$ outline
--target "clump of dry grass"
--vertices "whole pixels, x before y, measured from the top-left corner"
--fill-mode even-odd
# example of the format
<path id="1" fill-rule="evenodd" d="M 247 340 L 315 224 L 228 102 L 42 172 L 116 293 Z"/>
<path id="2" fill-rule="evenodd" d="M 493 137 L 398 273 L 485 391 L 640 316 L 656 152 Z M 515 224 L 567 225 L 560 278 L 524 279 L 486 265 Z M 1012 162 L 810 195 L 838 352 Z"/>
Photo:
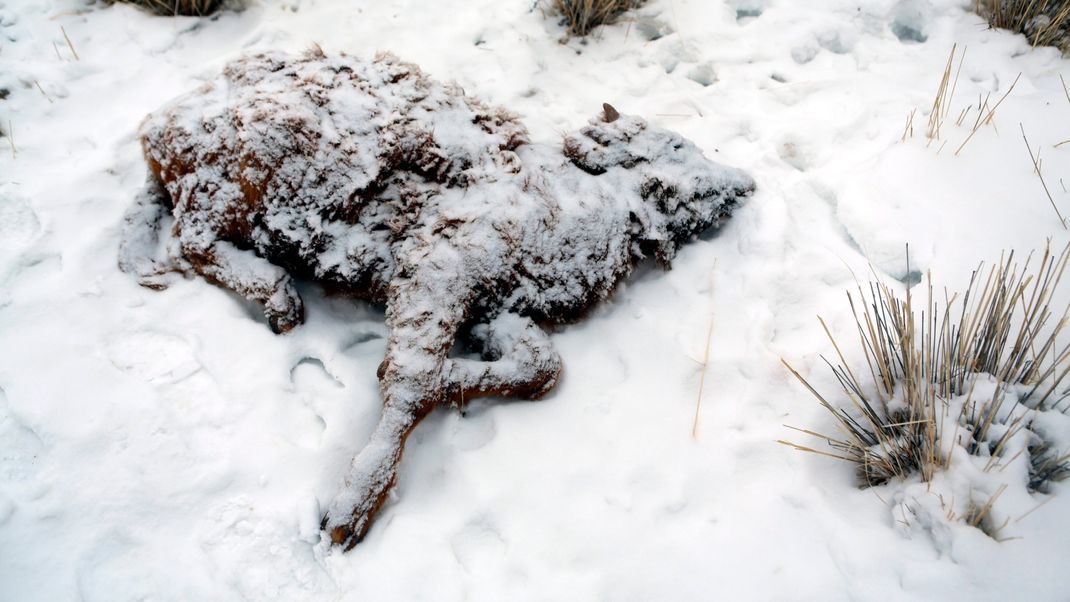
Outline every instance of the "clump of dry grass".
<path id="1" fill-rule="evenodd" d="M 584 36 L 588 34 L 598 26 L 612 22 L 624 12 L 637 7 L 642 4 L 643 0 L 552 0 L 553 10 L 562 16 L 570 34 L 577 36 Z"/>
<path id="2" fill-rule="evenodd" d="M 966 56 L 966 47 L 958 56 L 958 67 L 953 69 L 959 45 L 954 44 L 951 50 L 940 80 L 929 115 L 928 123 L 925 131 L 929 146 L 935 141 L 942 141 L 937 151 L 938 155 L 949 141 L 942 136 L 942 129 L 952 115 L 951 109 Z M 954 126 L 963 126 L 968 124 L 967 118 L 976 110 L 976 116 L 968 134 L 954 152 L 957 157 L 973 137 L 987 125 L 995 128 L 994 119 L 996 111 L 1015 88 L 1022 74 L 1019 74 L 999 99 L 992 105 L 991 93 L 983 97 L 979 96 L 976 103 L 971 103 L 961 110 L 954 122 Z M 908 116 L 901 139 L 903 143 L 913 137 L 914 121 L 917 111 L 916 106 Z M 1070 94 L 1066 94 L 1069 101 Z"/>
<path id="3" fill-rule="evenodd" d="M 1049 443 L 1041 441 L 1028 449 L 1031 458 L 1033 470 L 1030 475 L 1029 488 L 1035 491 L 1048 492 L 1050 483 L 1063 480 L 1070 476 L 1070 454 L 1057 452 Z"/>
<path id="4" fill-rule="evenodd" d="M 926 299 L 921 304 L 908 290 L 902 297 L 880 282 L 847 297 L 855 317 L 859 345 L 866 364 L 863 372 L 853 372 L 835 337 L 820 320 L 838 356 L 838 363 L 825 360 L 842 387 L 841 402 L 833 403 L 784 361 L 789 370 L 835 418 L 838 436 L 802 431 L 825 440 L 833 450 L 829 452 L 783 441 L 796 449 L 828 455 L 854 463 L 863 487 L 917 474 L 928 483 L 937 471 L 948 468 L 952 452 L 959 447 L 977 458 L 984 471 L 1000 470 L 1024 453 L 1029 462 L 1029 489 L 1043 492 L 1051 482 L 1070 477 L 1070 454 L 1056 449 L 1033 424 L 1040 413 L 1070 411 L 1070 389 L 1062 384 L 1070 371 L 1070 344 L 1058 344 L 1057 339 L 1067 324 L 1070 306 L 1059 313 L 1053 312 L 1052 299 L 1070 259 L 1070 245 L 1056 256 L 1047 248 L 1034 268 L 1032 254 L 1019 269 L 1012 254 L 989 268 L 978 267 L 963 295 L 942 294 L 943 300 L 935 299 L 930 277 Z"/>
<path id="5" fill-rule="evenodd" d="M 1007 29 L 1024 34 L 1033 46 L 1053 46 L 1065 52 L 1070 52 L 1070 0 L 975 0 L 975 10 L 989 21 L 990 26 Z"/>
<path id="6" fill-rule="evenodd" d="M 125 2 L 139 6 L 163 16 L 204 16 L 212 13 L 221 7 L 223 0 L 108 0 L 112 2 Z"/>

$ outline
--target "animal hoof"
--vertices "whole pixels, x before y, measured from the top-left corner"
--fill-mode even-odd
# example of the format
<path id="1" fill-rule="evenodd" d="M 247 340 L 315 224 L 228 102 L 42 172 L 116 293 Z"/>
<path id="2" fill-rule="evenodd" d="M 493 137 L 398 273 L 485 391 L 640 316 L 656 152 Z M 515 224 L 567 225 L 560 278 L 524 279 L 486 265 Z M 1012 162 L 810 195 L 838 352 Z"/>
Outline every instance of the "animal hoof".
<path id="1" fill-rule="evenodd" d="M 330 515 L 324 517 L 321 523 L 321 529 L 328 532 L 332 545 L 340 546 L 346 551 L 350 550 L 364 539 L 369 523 L 367 520 L 353 517 L 350 522 L 330 527 Z"/>
<path id="2" fill-rule="evenodd" d="M 270 327 L 275 334 L 282 334 L 290 331 L 301 322 L 300 321 L 289 319 L 283 316 L 269 316 L 268 318 Z"/>
<path id="3" fill-rule="evenodd" d="M 331 530 L 330 535 L 332 544 L 337 545 L 341 545 L 352 537 L 352 532 L 347 526 L 339 526 Z"/>
<path id="4" fill-rule="evenodd" d="M 274 333 L 279 334 L 288 332 L 304 321 L 303 305 L 299 301 L 290 307 L 288 311 L 283 312 L 267 311 L 266 314 L 270 327 Z"/>
<path id="5" fill-rule="evenodd" d="M 265 314 L 273 331 L 277 334 L 288 332 L 304 321 L 304 310 L 303 303 L 290 277 L 286 276 L 277 286 L 277 290 L 267 301 L 264 307 Z"/>

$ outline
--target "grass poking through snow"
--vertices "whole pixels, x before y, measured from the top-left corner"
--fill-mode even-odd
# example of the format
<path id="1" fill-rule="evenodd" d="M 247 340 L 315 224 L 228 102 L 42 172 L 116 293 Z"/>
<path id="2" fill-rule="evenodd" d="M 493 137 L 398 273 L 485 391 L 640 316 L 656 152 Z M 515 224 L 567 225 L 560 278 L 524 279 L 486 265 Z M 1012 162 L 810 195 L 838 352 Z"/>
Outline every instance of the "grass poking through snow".
<path id="1" fill-rule="evenodd" d="M 562 16 L 570 34 L 577 36 L 586 36 L 599 25 L 611 23 L 624 12 L 637 7 L 641 4 L 643 0 L 552 0 L 553 10 Z"/>
<path id="2" fill-rule="evenodd" d="M 714 275 L 717 262 L 715 258 L 713 268 L 714 272 L 711 274 L 710 313 L 710 317 L 703 358 L 701 365 L 701 372 L 691 433 L 692 438 L 697 438 L 701 405 L 704 389 L 704 385 L 709 364 L 710 351 L 714 326 Z"/>
<path id="3" fill-rule="evenodd" d="M 948 142 L 943 133 L 943 128 L 951 116 L 952 104 L 966 56 L 966 47 L 958 57 L 957 67 L 954 67 L 958 45 L 954 43 L 947 60 L 931 107 L 925 132 L 928 147 L 935 141 L 942 141 L 937 151 L 938 155 Z M 976 115 L 969 132 L 955 150 L 954 155 L 958 156 L 978 131 L 989 125 L 995 128 L 994 119 L 996 111 L 1016 87 L 1021 75 L 1020 73 L 994 105 L 990 103 L 991 94 L 978 98 L 976 104 L 971 103 L 958 112 L 957 117 L 954 121 L 955 127 L 961 127 L 968 123 L 967 119 L 976 110 Z M 913 136 L 914 120 L 917 109 L 916 106 L 908 116 L 901 140 L 904 143 Z"/>
<path id="4" fill-rule="evenodd" d="M 117 1 L 124 2 L 140 6 L 157 14 L 165 16 L 204 16 L 212 13 L 222 5 L 222 0 L 110 0 L 113 2 Z"/>
<path id="5" fill-rule="evenodd" d="M 1058 218 L 1059 218 L 1064 230 L 1068 229 L 1066 222 L 1058 208 L 1044 179 L 1041 164 L 1039 158 L 1039 150 L 1035 155 L 1025 133 L 1024 126 L 1020 123 L 1020 130 L 1034 168 L 1034 172 L 1038 177 L 1045 193 Z"/>
<path id="6" fill-rule="evenodd" d="M 835 419 L 836 435 L 797 429 L 828 442 L 829 452 L 784 441 L 780 442 L 798 449 L 828 455 L 854 463 L 862 486 L 874 486 L 919 475 L 922 481 L 931 482 L 937 473 L 948 470 L 953 456 L 969 455 L 984 474 L 1000 470 L 1023 457 L 1028 463 L 1029 490 L 1045 492 L 1050 484 L 1070 476 L 1070 455 L 1045 437 L 1044 429 L 1037 427 L 1048 413 L 1067 414 L 1070 409 L 1070 344 L 1061 341 L 1070 308 L 1055 310 L 1053 300 L 1070 258 L 1070 245 L 1057 255 L 1046 249 L 1037 262 L 1032 255 L 1019 267 L 1012 253 L 991 267 L 978 266 L 963 294 L 936 294 L 929 278 L 924 300 L 908 291 L 900 295 L 881 282 L 847 295 L 853 314 L 862 369 L 853 368 L 840 343 L 822 319 L 822 325 L 836 353 L 835 361 L 824 360 L 841 386 L 836 394 L 822 393 L 785 361 L 785 365 Z M 977 527 L 986 524 L 997 494 L 967 517 L 967 523 Z"/>
<path id="7" fill-rule="evenodd" d="M 1070 51 L 1070 0 L 975 0 L 975 10 L 988 21 L 991 26 L 1006 29 L 1024 34 L 1033 46 L 1053 46 L 1064 52 Z"/>

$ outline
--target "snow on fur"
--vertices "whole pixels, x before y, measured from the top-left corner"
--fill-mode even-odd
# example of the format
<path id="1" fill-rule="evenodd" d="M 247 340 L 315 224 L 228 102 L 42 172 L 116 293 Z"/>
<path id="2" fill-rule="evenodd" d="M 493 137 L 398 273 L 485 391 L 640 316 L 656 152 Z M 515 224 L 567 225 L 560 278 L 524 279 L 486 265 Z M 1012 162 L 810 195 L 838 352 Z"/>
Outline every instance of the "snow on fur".
<path id="1" fill-rule="evenodd" d="M 262 304 L 274 330 L 287 331 L 303 320 L 303 306 L 293 282 L 294 276 L 318 280 L 386 305 L 389 342 L 379 375 L 385 410 L 370 442 L 354 461 L 323 522 L 334 542 L 352 546 L 362 539 L 395 480 L 405 439 L 422 417 L 438 405 L 483 396 L 541 396 L 556 384 L 562 363 L 538 323 L 572 320 L 603 298 L 647 256 L 667 267 L 679 246 L 729 215 L 736 203 L 754 189 L 754 181 L 743 172 L 711 162 L 690 141 L 609 108 L 559 146 L 528 144 L 526 130 L 514 115 L 465 95 L 457 86 L 433 82 L 416 67 L 384 53 L 367 62 L 343 55 L 330 57 L 316 49 L 297 56 L 266 52 L 230 62 L 221 76 L 147 118 L 140 133 L 150 172 L 148 185 L 128 213 L 119 263 L 148 287 L 163 288 L 169 270 L 193 271 Z M 172 244 L 164 241 L 170 256 L 158 256 L 158 234 L 166 205 L 173 208 Z M 448 357 L 459 335 L 482 353 L 483 361 Z"/>

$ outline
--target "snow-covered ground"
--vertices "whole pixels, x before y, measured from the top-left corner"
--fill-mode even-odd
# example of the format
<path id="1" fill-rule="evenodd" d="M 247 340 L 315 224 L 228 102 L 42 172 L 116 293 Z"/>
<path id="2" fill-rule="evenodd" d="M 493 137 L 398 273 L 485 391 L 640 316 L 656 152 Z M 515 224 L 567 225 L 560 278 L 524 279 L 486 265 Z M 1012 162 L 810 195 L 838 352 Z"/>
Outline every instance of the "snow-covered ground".
<path id="1" fill-rule="evenodd" d="M 0 244 L 0 600 L 436 600 L 1056 600 L 1070 595 L 1070 492 L 1064 484 L 999 509 L 1010 520 L 1000 543 L 963 524 L 914 524 L 886 489 L 858 490 L 850 465 L 775 444 L 794 435 L 783 424 L 829 432 L 832 421 L 779 363 L 783 356 L 821 388 L 836 389 L 818 354 L 831 351 L 815 315 L 846 338 L 854 328 L 843 292 L 873 267 L 887 280 L 906 279 L 905 244 L 910 243 L 911 270 L 932 271 L 937 286 L 962 287 L 979 260 L 1070 242 L 1047 200 L 1020 135 L 1022 123 L 1059 209 L 1070 215 L 1070 144 L 1070 106 L 1058 76 L 1070 77 L 1070 64 L 1051 49 L 1030 49 L 1023 37 L 989 29 L 964 0 L 653 0 L 628 21 L 562 45 L 562 27 L 532 0 L 390 1 L 264 0 L 208 20 L 152 17 L 133 8 L 62 0 L 0 0 Z M 320 541 L 318 515 L 379 416 L 375 371 L 384 349 L 382 311 L 302 285 L 309 321 L 286 336 L 273 336 L 257 308 L 198 278 L 161 292 L 144 289 L 115 267 L 119 220 L 145 178 L 134 130 L 145 114 L 216 73 L 224 62 L 249 49 L 302 50 L 311 44 L 364 56 L 386 49 L 523 116 L 536 140 L 553 141 L 597 114 L 603 101 L 688 136 L 712 158 L 749 170 L 760 189 L 724 228 L 684 248 L 672 271 L 644 270 L 587 320 L 554 333 L 567 375 L 550 397 L 540 402 L 477 402 L 466 414 L 437 411 L 410 438 L 396 493 L 365 541 L 347 554 Z M 926 141 L 925 123 L 953 43 L 967 52 L 940 142 Z M 1001 98 L 1020 72 L 1022 76 L 993 119 L 955 156 L 976 117 L 978 97 Z M 696 438 L 691 433 L 710 319 L 714 329 Z M 913 136 L 902 142 L 907 116 L 915 109 Z M 973 104 L 963 126 L 955 118 Z"/>

